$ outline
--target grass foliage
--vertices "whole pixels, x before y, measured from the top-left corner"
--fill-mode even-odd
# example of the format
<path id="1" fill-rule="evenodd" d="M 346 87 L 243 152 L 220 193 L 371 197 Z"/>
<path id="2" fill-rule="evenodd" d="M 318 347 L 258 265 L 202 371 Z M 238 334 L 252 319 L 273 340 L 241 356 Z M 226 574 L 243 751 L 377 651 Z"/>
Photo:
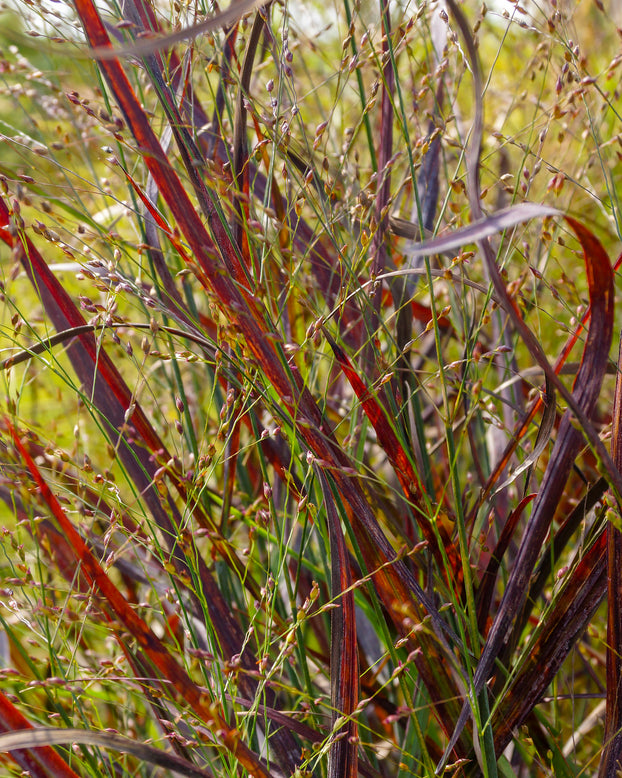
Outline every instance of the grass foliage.
<path id="1" fill-rule="evenodd" d="M 241 0 L 228 11 L 203 3 L 75 0 L 75 6 L 19 1 L 4 24 L 0 69 L 0 349 L 3 408 L 0 418 L 0 757 L 3 774 L 36 776 L 325 776 L 329 778 L 430 776 L 614 776 L 621 767 L 622 588 L 620 399 L 614 355 L 616 255 L 620 232 L 620 31 L 602 4 L 414 4 L 345 0 L 337 7 Z"/>

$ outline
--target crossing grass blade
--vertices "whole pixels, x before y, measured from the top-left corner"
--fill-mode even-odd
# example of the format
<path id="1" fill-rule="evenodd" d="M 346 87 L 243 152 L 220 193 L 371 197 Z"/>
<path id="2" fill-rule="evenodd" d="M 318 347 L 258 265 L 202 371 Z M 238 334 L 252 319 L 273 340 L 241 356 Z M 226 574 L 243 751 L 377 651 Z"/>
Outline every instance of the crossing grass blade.
<path id="1" fill-rule="evenodd" d="M 518 657 L 515 663 L 515 673 L 509 688 L 502 696 L 497 710 L 492 712 L 497 724 L 493 726 L 495 734 L 495 751 L 500 754 L 511 740 L 513 728 L 522 725 L 543 695 L 561 666 L 568 656 L 570 648 L 578 642 L 607 592 L 606 579 L 607 532 L 602 528 L 563 579 L 563 583 L 550 605 L 543 621 L 534 631 L 530 642 L 525 650 L 526 660 Z"/>
<path id="2" fill-rule="evenodd" d="M 41 743 L 35 748 L 36 736 L 36 731 L 32 725 L 11 701 L 0 690 L 0 729 L 4 734 L 0 734 L 0 738 L 9 738 L 13 736 L 16 730 L 23 730 L 22 744 L 12 743 L 0 746 L 0 750 L 8 751 L 12 759 L 25 771 L 34 778 L 47 778 L 51 775 L 56 775 L 60 778 L 77 778 L 77 774 L 60 755 L 52 748 L 50 743 Z"/>
<path id="3" fill-rule="evenodd" d="M 72 729 L 37 728 L 25 731 L 8 733 L 0 736 L 0 751 L 14 751 L 16 746 L 40 748 L 58 744 L 80 743 L 99 746 L 108 749 L 122 751 L 133 754 L 141 761 L 156 765 L 170 770 L 176 774 L 193 778 L 210 778 L 214 774 L 206 769 L 198 768 L 178 757 L 155 748 L 112 733 Z M 54 774 L 63 775 L 61 770 Z"/>

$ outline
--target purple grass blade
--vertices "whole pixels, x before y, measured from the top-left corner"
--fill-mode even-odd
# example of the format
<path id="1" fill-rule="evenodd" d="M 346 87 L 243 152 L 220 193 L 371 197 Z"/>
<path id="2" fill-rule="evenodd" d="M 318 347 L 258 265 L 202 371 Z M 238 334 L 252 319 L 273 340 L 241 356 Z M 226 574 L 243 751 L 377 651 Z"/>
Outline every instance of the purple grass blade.
<path id="1" fill-rule="evenodd" d="M 359 701 L 360 691 L 357 646 L 357 636 L 352 579 L 347 549 L 334 499 L 325 475 L 318 468 L 317 472 L 320 482 L 326 511 L 331 555 L 331 598 L 339 606 L 331 611 L 331 713 L 334 741 L 328 757 L 328 778 L 355 778 L 358 774 L 358 727 L 354 714 Z M 335 732 L 335 726 L 342 717 L 346 719 Z"/>
<path id="2" fill-rule="evenodd" d="M 616 775 L 622 767 L 622 533 L 610 520 L 607 527 L 607 572 L 608 594 L 607 651 L 607 692 L 605 722 L 604 746 L 599 769 L 599 778 Z M 612 457 L 616 466 L 622 471 L 622 338 L 620 339 L 612 424 Z"/>
<path id="3" fill-rule="evenodd" d="M 148 764 L 156 765 L 189 778 L 213 778 L 213 772 L 209 769 L 197 767 L 185 759 L 168 753 L 162 750 L 112 732 L 70 728 L 37 727 L 36 729 L 29 729 L 0 735 L 0 752 L 12 750 L 19 746 L 39 749 L 46 748 L 54 753 L 51 746 L 62 744 L 70 745 L 74 743 L 97 746 L 101 748 L 132 754 L 139 760 Z M 60 771 L 54 774 L 54 778 L 60 778 L 64 775 L 77 775 L 72 771 L 64 773 Z"/>
<path id="4" fill-rule="evenodd" d="M 529 650 L 527 660 L 517 675 L 494 716 L 495 749 L 500 754 L 510 742 L 517 727 L 521 726 L 540 699 L 574 646 L 583 634 L 605 596 L 607 589 L 606 559 L 607 555 L 607 532 L 602 531 L 577 564 L 565 577 L 562 589 L 556 597 L 552 609 L 547 613 L 546 620 Z"/>

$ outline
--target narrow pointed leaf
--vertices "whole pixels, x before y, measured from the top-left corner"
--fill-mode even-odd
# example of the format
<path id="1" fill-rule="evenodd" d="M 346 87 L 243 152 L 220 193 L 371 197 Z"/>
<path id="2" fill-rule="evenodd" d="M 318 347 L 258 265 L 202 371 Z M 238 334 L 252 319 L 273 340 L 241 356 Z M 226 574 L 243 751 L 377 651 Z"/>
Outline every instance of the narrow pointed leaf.
<path id="1" fill-rule="evenodd" d="M 448 252 L 484 240 L 532 219 L 564 215 L 557 209 L 542 204 L 522 202 L 478 219 L 466 226 L 432 239 L 413 247 L 411 253 L 413 257 L 426 256 Z"/>
<path id="2" fill-rule="evenodd" d="M 528 649 L 526 659 L 495 714 L 495 750 L 500 754 L 510 742 L 516 728 L 522 725 L 549 686 L 562 664 L 585 631 L 607 591 L 606 580 L 607 533 L 602 531 L 578 563 L 564 577 L 561 591 L 555 597 L 554 603 L 546 613 L 545 620 L 538 628 L 533 640 Z"/>
<path id="3" fill-rule="evenodd" d="M 391 18 L 388 0 L 380 0 L 380 11 L 383 35 L 382 44 L 383 63 L 382 76 L 382 89 L 379 138 L 380 138 L 380 147 L 378 151 L 378 172 L 379 182 L 375 199 L 375 215 L 377 226 L 371 245 L 371 275 L 373 279 L 383 273 L 387 262 L 386 236 L 389 222 L 387 211 L 391 192 L 391 170 L 389 162 L 393 153 L 393 130 L 394 116 L 393 105 L 395 85 L 395 77 L 391 52 Z M 374 317 L 371 322 L 372 333 L 377 327 L 377 318 L 380 308 L 382 289 L 379 285 L 374 294 Z M 367 354 L 371 358 L 372 350 L 367 348 Z"/>
<path id="4" fill-rule="evenodd" d="M 358 774 L 358 728 L 354 713 L 359 701 L 359 680 L 356 626 L 351 572 L 346 546 L 334 500 L 326 478 L 322 472 L 318 470 L 326 510 L 331 556 L 331 598 L 339 606 L 331 611 L 331 710 L 334 742 L 329 753 L 328 766 L 328 778 L 355 778 Z M 335 732 L 336 721 L 342 717 L 346 719 Z"/>
<path id="5" fill-rule="evenodd" d="M 407 498 L 412 504 L 416 520 L 424 537 L 428 542 L 442 569 L 444 560 L 439 547 L 439 540 L 425 507 L 424 497 L 418 477 L 407 454 L 399 440 L 379 402 L 365 385 L 345 353 L 329 334 L 325 332 L 327 338 L 339 365 L 350 383 L 374 429 L 382 447 L 394 469 Z M 455 572 L 460 569 L 459 555 L 450 538 L 441 536 L 441 542 Z"/>
<path id="6" fill-rule="evenodd" d="M 226 10 L 218 13 L 206 20 L 174 32 L 135 42 L 131 44 L 113 49 L 108 45 L 102 43 L 100 48 L 94 47 L 87 55 L 100 60 L 106 60 L 119 57 L 134 57 L 145 56 L 165 49 L 179 42 L 192 40 L 202 34 L 227 27 L 256 8 L 265 4 L 269 0 L 234 0 Z"/>

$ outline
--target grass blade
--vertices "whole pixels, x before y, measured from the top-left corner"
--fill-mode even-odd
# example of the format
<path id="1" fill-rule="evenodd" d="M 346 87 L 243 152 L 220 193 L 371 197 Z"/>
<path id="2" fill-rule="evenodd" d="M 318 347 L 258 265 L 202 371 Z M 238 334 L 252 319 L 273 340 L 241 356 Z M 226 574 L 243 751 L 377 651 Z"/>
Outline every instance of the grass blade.
<path id="1" fill-rule="evenodd" d="M 527 658 L 520 668 L 494 714 L 498 722 L 494 727 L 496 752 L 501 753 L 510 741 L 515 728 L 522 725 L 548 687 L 572 648 L 582 636 L 596 610 L 606 595 L 606 576 L 607 532 L 601 531 L 580 559 L 565 576 L 562 587 L 556 596 L 545 618 L 535 631 L 530 644 L 525 651 Z"/>
<path id="2" fill-rule="evenodd" d="M 52 776 L 60 778 L 78 778 L 76 774 L 55 750 L 50 747 L 51 743 L 41 743 L 36 747 L 37 731 L 23 715 L 0 690 L 0 729 L 8 734 L 0 734 L 0 744 L 4 738 L 10 738 L 15 734 L 14 730 L 24 730 L 19 733 L 22 742 L 13 741 L 3 747 L 0 745 L 0 750 L 8 751 L 15 762 L 33 778 L 48 778 Z"/>
<path id="3" fill-rule="evenodd" d="M 16 732 L 12 732 L 0 735 L 0 751 L 13 751 L 16 747 L 40 749 L 44 746 L 77 743 L 97 746 L 134 755 L 141 761 L 170 770 L 176 774 L 190 778 L 212 778 L 213 774 L 210 770 L 199 768 L 177 756 L 153 747 L 110 732 L 101 732 L 76 729 L 39 728 Z M 66 773 L 59 772 L 53 773 L 60 777 Z M 71 771 L 72 776 L 77 775 Z"/>
<path id="4" fill-rule="evenodd" d="M 607 648 L 607 689 L 604 746 L 599 769 L 599 776 L 603 777 L 615 774 L 622 766 L 622 704 L 620 698 L 620 692 L 622 685 L 622 531 L 610 520 L 607 525 L 607 573 L 608 593 Z M 611 448 L 614 464 L 622 471 L 622 339 L 619 345 L 619 353 L 614 400 L 612 438 Z"/>
<path id="5" fill-rule="evenodd" d="M 359 701 L 359 676 L 357 646 L 357 639 L 351 571 L 345 543 L 333 497 L 326 477 L 318 470 L 326 510 L 331 552 L 331 598 L 339 606 L 331 611 L 331 679 L 332 735 L 334 739 L 329 755 L 328 766 L 328 778 L 355 778 L 358 774 L 358 727 L 354 714 Z"/>

